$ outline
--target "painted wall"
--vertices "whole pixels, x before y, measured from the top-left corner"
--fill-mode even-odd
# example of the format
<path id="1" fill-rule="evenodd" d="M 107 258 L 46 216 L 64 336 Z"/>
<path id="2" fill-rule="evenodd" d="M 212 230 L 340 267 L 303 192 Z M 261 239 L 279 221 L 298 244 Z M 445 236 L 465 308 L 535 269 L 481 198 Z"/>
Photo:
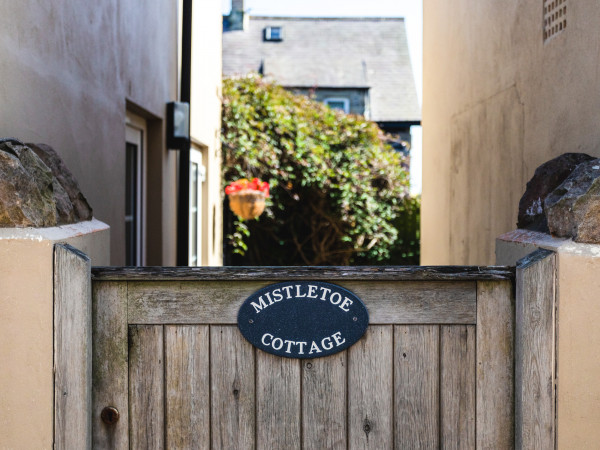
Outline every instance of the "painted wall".
<path id="1" fill-rule="evenodd" d="M 205 265 L 222 265 L 222 207 L 223 203 L 221 183 L 221 149 L 220 145 L 222 64 L 222 17 L 220 2 L 194 2 L 193 8 L 192 55 L 191 123 L 191 134 L 194 141 L 201 144 L 204 164 L 206 168 L 206 179 L 202 188 L 202 210 L 201 214 L 203 234 L 201 247 L 202 251 L 200 264 Z"/>
<path id="2" fill-rule="evenodd" d="M 39 229 L 0 228 L 0 406 L 0 449 L 53 449 L 53 417 L 54 395 L 53 360 L 53 247 L 55 243 L 65 242 L 85 252 L 90 258 L 93 265 L 105 265 L 109 263 L 109 230 L 106 224 L 94 220 L 72 225 Z"/>
<path id="3" fill-rule="evenodd" d="M 600 289 L 600 245 L 574 243 L 569 239 L 557 239 L 545 234 L 521 230 L 515 230 L 498 237 L 496 242 L 497 264 L 514 265 L 516 261 L 540 247 L 557 252 L 557 280 L 556 291 L 557 299 L 556 322 L 557 390 L 557 416 L 556 425 L 557 449 L 578 449 L 597 448 L 600 437 L 598 422 L 600 414 L 600 329 L 597 324 L 600 319 L 600 305 L 598 301 L 598 293 Z"/>
<path id="4" fill-rule="evenodd" d="M 176 256 L 176 198 L 177 152 L 165 149 L 165 121 L 166 103 L 178 99 L 178 2 L 166 0 L 143 2 L 132 0 L 103 0 L 88 2 L 24 0 L 17 2 L 0 2 L 0 100 L 0 136 L 12 136 L 27 142 L 41 142 L 49 144 L 58 152 L 75 176 L 94 210 L 94 215 L 111 226 L 111 264 L 120 265 L 125 263 L 125 115 L 128 110 L 147 120 L 147 189 L 145 203 L 147 214 L 146 263 L 153 265 L 174 265 Z M 200 45 L 212 48 L 211 53 L 199 55 L 213 59 L 203 62 L 204 67 L 220 66 L 221 11 L 210 26 L 198 33 L 203 39 Z M 209 103 L 199 96 L 198 107 L 210 108 L 213 119 L 206 125 L 212 127 L 210 146 L 214 151 L 215 117 L 220 108 L 216 104 L 218 83 L 211 81 Z M 195 16 L 203 16 L 204 7 L 213 18 L 211 2 L 195 4 Z"/>
<path id="5" fill-rule="evenodd" d="M 543 3 L 512 0 L 500 2 L 424 0 L 423 182 L 422 207 L 422 264 L 491 264 L 494 260 L 494 238 L 515 228 L 519 201 L 527 182 L 540 164 L 565 152 L 584 152 L 600 157 L 600 50 L 600 3 L 593 0 L 561 1 L 566 7 L 567 27 L 544 42 L 544 16 Z"/>

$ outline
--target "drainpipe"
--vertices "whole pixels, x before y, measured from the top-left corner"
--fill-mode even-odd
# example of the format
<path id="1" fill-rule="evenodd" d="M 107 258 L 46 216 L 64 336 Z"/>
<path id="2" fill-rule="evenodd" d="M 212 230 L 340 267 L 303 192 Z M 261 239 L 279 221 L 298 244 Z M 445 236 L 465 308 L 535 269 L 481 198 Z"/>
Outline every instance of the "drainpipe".
<path id="1" fill-rule="evenodd" d="M 190 148 L 190 141 L 179 150 L 179 173 L 177 227 L 177 266 L 187 266 L 189 262 L 189 210 Z M 180 101 L 190 103 L 190 118 L 191 116 L 191 57 L 192 35 L 192 0 L 183 0 L 182 21 L 182 52 L 180 94 Z"/>

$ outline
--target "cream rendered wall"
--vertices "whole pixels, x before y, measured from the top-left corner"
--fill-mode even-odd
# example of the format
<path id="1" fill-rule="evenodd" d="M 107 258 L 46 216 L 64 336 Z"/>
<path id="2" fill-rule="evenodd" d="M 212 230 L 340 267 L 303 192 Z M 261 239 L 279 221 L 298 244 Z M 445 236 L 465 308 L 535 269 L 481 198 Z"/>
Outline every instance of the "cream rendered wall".
<path id="1" fill-rule="evenodd" d="M 491 264 L 494 260 L 494 238 L 515 228 L 519 200 L 536 167 L 548 160 L 565 152 L 584 152 L 600 157 L 600 26 L 600 3 L 594 0 L 567 1 L 567 28 L 547 41 L 543 41 L 543 1 L 531 2 L 508 0 L 500 2 L 424 0 L 423 190 L 422 199 L 422 264 Z"/>
<path id="2" fill-rule="evenodd" d="M 56 243 L 67 243 L 85 252 L 90 257 L 92 265 L 107 265 L 109 261 L 109 251 L 110 231 L 107 225 L 97 220 L 70 225 L 40 229 L 26 228 L 0 228 L 0 449 L 53 449 L 54 374 L 53 369 L 54 316 L 53 311 L 53 248 Z"/>
<path id="3" fill-rule="evenodd" d="M 1 0 L 0 9 L 0 136 L 12 136 L 27 142 L 44 142 L 55 148 L 77 179 L 94 210 L 94 215 L 111 226 L 111 264 L 124 264 L 125 160 L 125 113 L 127 108 L 147 119 L 149 128 L 148 183 L 148 263 L 175 263 L 175 195 L 176 155 L 166 150 L 164 142 L 164 125 L 165 103 L 177 99 L 177 3 L 169 0 L 142 2 L 134 0 L 101 0 L 89 2 L 26 0 L 15 1 Z"/>
<path id="4" fill-rule="evenodd" d="M 556 401 L 556 440 L 558 449 L 571 449 L 575 450 L 597 448 L 600 441 L 600 382 L 600 328 L 598 324 L 600 320 L 600 304 L 597 299 L 600 288 L 600 245 L 574 243 L 569 239 L 557 239 L 545 234 L 521 230 L 515 230 L 498 237 L 496 241 L 496 264 L 515 265 L 516 261 L 539 248 L 551 250 L 557 253 L 556 294 L 556 372 L 557 376 Z"/>
<path id="5" fill-rule="evenodd" d="M 192 40 L 191 124 L 191 135 L 194 141 L 204 146 L 203 161 L 206 168 L 206 179 L 202 189 L 203 195 L 201 217 L 203 231 L 201 265 L 222 265 L 222 207 L 220 134 L 221 122 L 221 93 L 222 71 L 221 59 L 222 27 L 222 15 L 220 2 L 194 2 L 193 9 Z"/>

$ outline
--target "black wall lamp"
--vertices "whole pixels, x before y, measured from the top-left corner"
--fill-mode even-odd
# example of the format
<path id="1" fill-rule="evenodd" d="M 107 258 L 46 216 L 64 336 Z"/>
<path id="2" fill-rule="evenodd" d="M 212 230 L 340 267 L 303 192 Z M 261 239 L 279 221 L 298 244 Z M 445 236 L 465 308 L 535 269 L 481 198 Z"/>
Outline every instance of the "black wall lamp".
<path id="1" fill-rule="evenodd" d="M 187 102 L 171 102 L 167 104 L 167 149 L 189 149 L 190 141 L 190 104 Z"/>

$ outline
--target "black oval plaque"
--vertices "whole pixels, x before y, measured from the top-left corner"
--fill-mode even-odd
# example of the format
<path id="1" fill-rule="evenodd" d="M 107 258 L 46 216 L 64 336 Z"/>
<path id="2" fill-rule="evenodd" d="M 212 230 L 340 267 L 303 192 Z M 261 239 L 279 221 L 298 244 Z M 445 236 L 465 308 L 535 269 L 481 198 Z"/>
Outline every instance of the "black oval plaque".
<path id="1" fill-rule="evenodd" d="M 256 347 L 269 353 L 290 358 L 315 358 L 331 355 L 350 347 L 362 337 L 368 325 L 368 312 L 362 301 L 350 291 L 334 284 L 323 282 L 291 281 L 268 286 L 252 294 L 241 306 L 238 313 L 238 327 L 245 338 Z"/>

